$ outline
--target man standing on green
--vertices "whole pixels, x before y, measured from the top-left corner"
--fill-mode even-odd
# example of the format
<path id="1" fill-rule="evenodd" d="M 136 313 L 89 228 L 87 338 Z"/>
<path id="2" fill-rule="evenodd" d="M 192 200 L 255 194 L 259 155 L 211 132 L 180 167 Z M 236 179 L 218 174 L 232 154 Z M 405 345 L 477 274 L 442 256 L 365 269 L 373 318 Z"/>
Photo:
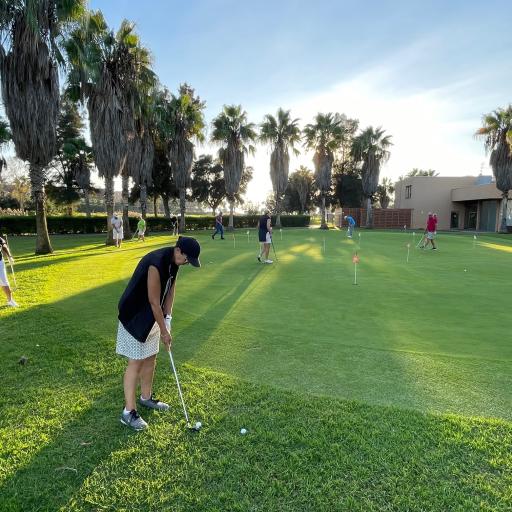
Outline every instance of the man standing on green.
<path id="1" fill-rule="evenodd" d="M 138 241 L 143 240 L 141 241 L 145 241 L 146 222 L 141 215 L 138 222 L 137 227 Z"/>

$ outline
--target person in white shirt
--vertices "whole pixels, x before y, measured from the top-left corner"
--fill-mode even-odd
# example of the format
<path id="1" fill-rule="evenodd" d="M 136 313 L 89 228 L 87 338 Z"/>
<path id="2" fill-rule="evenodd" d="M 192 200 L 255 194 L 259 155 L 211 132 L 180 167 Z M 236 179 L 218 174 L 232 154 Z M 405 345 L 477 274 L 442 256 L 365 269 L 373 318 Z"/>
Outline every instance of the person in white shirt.
<path id="1" fill-rule="evenodd" d="M 123 221 L 121 217 L 115 212 L 111 220 L 113 232 L 113 236 L 115 243 L 116 247 L 121 247 L 121 243 L 124 237 L 123 232 Z"/>

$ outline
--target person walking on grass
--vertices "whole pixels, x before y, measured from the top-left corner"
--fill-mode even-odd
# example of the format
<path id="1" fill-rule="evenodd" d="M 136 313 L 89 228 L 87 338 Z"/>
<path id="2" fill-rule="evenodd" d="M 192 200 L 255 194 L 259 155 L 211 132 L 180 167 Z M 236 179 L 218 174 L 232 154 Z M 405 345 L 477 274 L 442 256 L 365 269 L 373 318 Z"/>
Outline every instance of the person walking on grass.
<path id="1" fill-rule="evenodd" d="M 111 220 L 113 232 L 113 236 L 115 243 L 116 247 L 120 248 L 122 241 L 124 237 L 123 232 L 123 221 L 121 217 L 115 212 Z"/>
<path id="2" fill-rule="evenodd" d="M 199 267 L 200 244 L 193 238 L 180 236 L 174 247 L 167 247 L 150 252 L 140 260 L 119 302 L 118 328 L 116 352 L 128 359 L 127 367 L 124 376 L 124 391 L 125 405 L 120 418 L 121 423 L 135 430 L 144 430 L 148 425 L 139 415 L 136 405 L 136 392 L 139 381 L 141 390 L 139 404 L 147 408 L 166 412 L 170 406 L 154 397 L 152 387 L 157 353 L 160 340 L 167 350 L 171 349 L 172 336 L 171 331 L 172 310 L 174 301 L 177 275 L 180 267 L 189 263 L 195 267 Z"/>
<path id="3" fill-rule="evenodd" d="M 434 241 L 436 235 L 437 223 L 437 215 L 430 212 L 428 214 L 427 222 L 424 234 L 424 242 L 421 248 L 427 248 L 429 242 L 432 246 L 432 250 L 438 250 Z"/>
<path id="4" fill-rule="evenodd" d="M 10 284 L 7 275 L 7 270 L 5 262 L 6 258 L 12 266 L 14 260 L 8 246 L 6 239 L 0 237 L 0 284 L 6 296 L 7 300 L 7 306 L 12 307 L 18 307 L 18 303 L 14 300 Z"/>
<path id="5" fill-rule="evenodd" d="M 137 225 L 137 231 L 138 241 L 142 240 L 144 242 L 145 240 L 146 222 L 143 218 L 141 214 L 138 222 Z"/>
<path id="6" fill-rule="evenodd" d="M 222 215 L 222 211 L 219 211 L 219 212 L 215 219 L 215 231 L 212 235 L 212 239 L 215 239 L 215 234 L 220 233 L 222 239 L 224 240 L 224 232 Z"/>
<path id="7" fill-rule="evenodd" d="M 354 228 L 356 224 L 356 223 L 352 216 L 348 215 L 349 216 L 344 216 L 344 218 L 347 222 L 348 227 L 347 232 L 347 236 L 348 238 L 352 238 Z"/>
<path id="8" fill-rule="evenodd" d="M 257 257 L 258 261 L 268 264 L 272 264 L 274 262 L 269 259 L 269 254 L 270 248 L 272 241 L 272 230 L 270 213 L 267 209 L 259 219 L 258 228 L 260 247 L 260 251 Z"/>

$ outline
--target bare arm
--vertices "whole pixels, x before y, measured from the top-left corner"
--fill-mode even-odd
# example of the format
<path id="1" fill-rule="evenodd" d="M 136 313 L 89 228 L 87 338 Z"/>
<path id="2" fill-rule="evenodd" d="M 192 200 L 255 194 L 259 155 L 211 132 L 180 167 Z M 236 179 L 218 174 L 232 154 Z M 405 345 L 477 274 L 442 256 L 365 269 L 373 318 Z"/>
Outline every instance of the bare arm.
<path id="1" fill-rule="evenodd" d="M 165 298 L 163 306 L 163 313 L 166 315 L 170 315 L 172 318 L 172 310 L 174 301 L 176 280 L 175 279 L 172 285 Z"/>
<path id="2" fill-rule="evenodd" d="M 2 251 L 9 260 L 11 260 L 13 259 L 11 254 L 10 252 L 7 244 L 3 244 L 5 245 L 2 245 Z"/>
<path id="3" fill-rule="evenodd" d="M 172 339 L 165 325 L 163 310 L 160 304 L 160 293 L 161 289 L 160 282 L 160 274 L 156 267 L 150 265 L 148 273 L 148 279 L 147 283 L 148 287 L 148 298 L 150 303 L 154 318 L 159 327 L 161 339 L 165 346 L 169 349 Z"/>
<path id="4" fill-rule="evenodd" d="M 267 221 L 267 229 L 271 234 L 272 232 L 271 219 L 269 218 Z"/>

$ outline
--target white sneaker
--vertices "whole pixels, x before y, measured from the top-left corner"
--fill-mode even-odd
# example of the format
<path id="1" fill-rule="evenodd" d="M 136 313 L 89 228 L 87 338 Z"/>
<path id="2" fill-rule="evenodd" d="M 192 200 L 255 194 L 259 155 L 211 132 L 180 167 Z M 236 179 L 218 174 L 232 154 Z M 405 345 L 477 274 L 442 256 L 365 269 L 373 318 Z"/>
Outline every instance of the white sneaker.
<path id="1" fill-rule="evenodd" d="M 273 262 L 272 260 L 268 259 L 263 262 L 266 264 L 272 264 Z"/>
<path id="2" fill-rule="evenodd" d="M 11 307 L 17 307 L 19 306 L 17 302 L 13 299 L 11 299 L 11 300 L 7 302 L 7 305 Z"/>

